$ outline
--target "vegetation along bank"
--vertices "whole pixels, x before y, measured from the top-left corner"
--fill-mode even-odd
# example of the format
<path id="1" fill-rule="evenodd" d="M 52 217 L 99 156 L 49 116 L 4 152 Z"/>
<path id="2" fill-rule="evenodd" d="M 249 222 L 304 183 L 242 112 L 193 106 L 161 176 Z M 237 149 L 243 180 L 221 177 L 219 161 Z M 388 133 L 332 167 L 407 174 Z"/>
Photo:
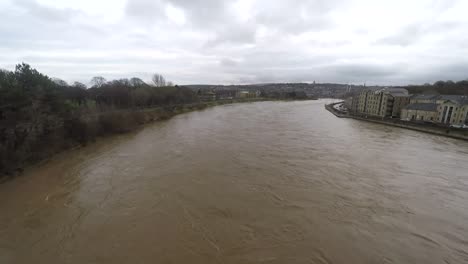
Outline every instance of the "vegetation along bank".
<path id="1" fill-rule="evenodd" d="M 124 79 L 108 81 L 101 77 L 94 77 L 90 88 L 78 81 L 70 85 L 61 80 L 52 79 L 24 63 L 16 66 L 14 71 L 0 70 L 0 177 L 17 175 L 24 166 L 43 160 L 58 152 L 94 141 L 97 137 L 130 131 L 145 123 L 169 118 L 177 114 L 219 104 L 250 101 L 265 100 L 260 98 L 232 98 L 228 100 L 203 101 L 192 89 L 167 83 L 161 75 L 154 75 L 153 84 L 148 84 L 138 78 Z"/>

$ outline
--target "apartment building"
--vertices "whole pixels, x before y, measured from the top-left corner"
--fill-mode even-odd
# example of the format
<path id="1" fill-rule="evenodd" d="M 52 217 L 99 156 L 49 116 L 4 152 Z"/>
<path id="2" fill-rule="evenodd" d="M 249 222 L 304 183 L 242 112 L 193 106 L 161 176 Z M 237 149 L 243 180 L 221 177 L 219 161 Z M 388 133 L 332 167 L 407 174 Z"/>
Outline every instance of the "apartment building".
<path id="1" fill-rule="evenodd" d="M 368 90 L 362 91 L 356 99 L 357 103 L 357 114 L 360 114 L 378 117 L 399 117 L 401 113 L 401 109 L 407 105 L 410 101 L 410 97 L 406 89 L 398 88 L 386 88 L 378 90 Z"/>

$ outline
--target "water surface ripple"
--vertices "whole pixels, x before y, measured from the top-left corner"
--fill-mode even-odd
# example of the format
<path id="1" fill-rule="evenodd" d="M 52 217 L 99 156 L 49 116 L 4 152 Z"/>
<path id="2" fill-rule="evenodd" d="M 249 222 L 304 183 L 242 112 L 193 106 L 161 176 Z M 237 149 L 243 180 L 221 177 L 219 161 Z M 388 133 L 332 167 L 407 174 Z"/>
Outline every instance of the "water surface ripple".
<path id="1" fill-rule="evenodd" d="M 324 100 L 299 102 L 267 102 L 221 106 L 178 116 L 168 121 L 153 124 L 138 132 L 102 140 L 85 148 L 61 154 L 45 164 L 28 170 L 24 176 L 0 185 L 0 263 L 468 263 L 468 143 L 452 139 L 369 123 L 337 118 L 324 110 Z"/>

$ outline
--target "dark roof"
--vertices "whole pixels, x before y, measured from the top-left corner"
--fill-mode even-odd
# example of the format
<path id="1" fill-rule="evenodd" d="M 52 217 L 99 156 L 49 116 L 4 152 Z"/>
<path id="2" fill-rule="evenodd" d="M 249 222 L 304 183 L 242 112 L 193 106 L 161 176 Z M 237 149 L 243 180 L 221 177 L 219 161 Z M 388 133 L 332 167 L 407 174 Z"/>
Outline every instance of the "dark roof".
<path id="1" fill-rule="evenodd" d="M 429 111 L 436 112 L 437 110 L 437 104 L 431 103 L 417 103 L 413 104 L 410 104 L 405 107 L 408 110 L 416 110 Z"/>
<path id="2" fill-rule="evenodd" d="M 425 94 L 421 94 L 419 95 L 414 95 L 410 98 L 414 99 L 425 100 L 430 100 L 434 102 L 437 100 L 444 100 L 451 101 L 458 104 L 463 105 L 468 105 L 468 96 L 458 95 L 433 95 Z"/>
<path id="3" fill-rule="evenodd" d="M 419 95 L 414 95 L 413 94 L 412 99 L 427 100 L 435 100 L 438 95 L 428 94 L 417 94 Z"/>
<path id="4" fill-rule="evenodd" d="M 462 105 L 468 105 L 468 96 L 456 95 L 441 95 L 437 98 L 443 100 L 447 100 L 455 102 Z"/>
<path id="5" fill-rule="evenodd" d="M 405 97 L 410 98 L 411 96 L 412 95 L 401 93 L 395 93 L 391 95 L 394 97 Z"/>

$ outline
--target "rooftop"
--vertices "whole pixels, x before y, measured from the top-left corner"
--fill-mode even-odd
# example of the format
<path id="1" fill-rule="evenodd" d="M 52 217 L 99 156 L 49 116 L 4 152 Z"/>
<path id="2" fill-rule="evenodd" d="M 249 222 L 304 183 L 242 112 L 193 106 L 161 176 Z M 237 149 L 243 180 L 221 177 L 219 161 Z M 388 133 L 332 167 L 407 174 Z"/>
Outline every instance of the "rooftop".
<path id="1" fill-rule="evenodd" d="M 439 100 L 447 100 L 455 102 L 461 105 L 468 105 L 468 96 L 456 95 L 441 95 L 436 98 Z"/>
<path id="2" fill-rule="evenodd" d="M 389 94 L 393 96 L 409 96 L 409 91 L 403 88 L 382 88 L 384 89 L 377 90 L 376 93 L 385 93 Z"/>
<path id="3" fill-rule="evenodd" d="M 416 95 L 411 95 L 412 99 L 427 100 L 435 100 L 438 95 L 430 94 L 418 94 Z"/>
<path id="4" fill-rule="evenodd" d="M 460 95 L 443 95 L 423 94 L 418 94 L 420 95 L 415 95 L 411 96 L 412 99 L 423 100 L 431 100 L 435 102 L 435 101 L 440 100 L 446 100 L 455 102 L 462 105 L 468 105 L 468 96 Z"/>

